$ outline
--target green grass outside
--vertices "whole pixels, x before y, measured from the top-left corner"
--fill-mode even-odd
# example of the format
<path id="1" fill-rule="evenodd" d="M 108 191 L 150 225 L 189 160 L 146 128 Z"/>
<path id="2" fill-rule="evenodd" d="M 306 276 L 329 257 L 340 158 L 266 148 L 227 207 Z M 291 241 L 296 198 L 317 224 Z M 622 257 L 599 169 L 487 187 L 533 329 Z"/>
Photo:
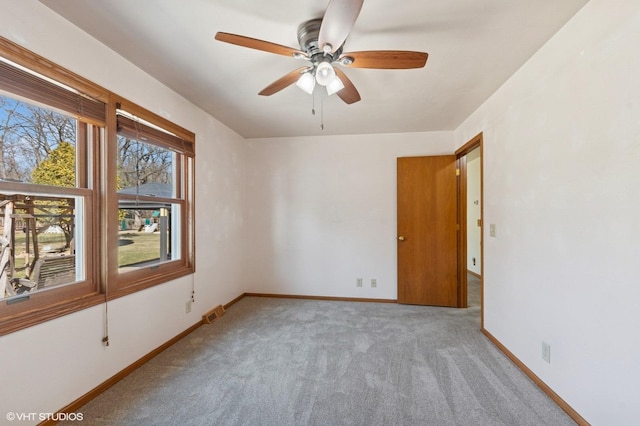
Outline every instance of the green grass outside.
<path id="1" fill-rule="evenodd" d="M 130 266 L 159 259 L 160 243 L 160 234 L 157 232 L 151 233 L 131 231 L 120 231 L 119 236 L 118 259 L 120 267 L 126 266 Z M 26 234 L 22 232 L 16 232 L 15 239 L 15 277 L 25 277 L 25 264 L 27 259 L 26 252 Z M 38 247 L 41 252 L 40 256 L 44 255 L 43 250 L 46 246 L 51 252 L 63 252 L 65 245 L 64 234 L 38 234 Z M 30 240 L 30 254 L 29 259 L 33 260 L 33 244 Z"/>
<path id="2" fill-rule="evenodd" d="M 160 234 L 157 232 L 152 233 L 131 231 L 121 231 L 119 234 L 118 258 L 120 267 L 133 265 L 144 262 L 147 262 L 159 259 L 160 243 Z"/>
<path id="3" fill-rule="evenodd" d="M 44 247 L 49 246 L 53 249 L 57 249 L 60 250 L 64 248 L 65 244 L 65 239 L 63 234 L 53 234 L 55 233 L 48 234 L 42 233 L 38 235 L 38 246 L 41 251 Z M 21 231 L 15 233 L 15 245 L 17 254 L 25 251 L 26 237 L 27 234 Z M 34 250 L 33 249 L 32 238 L 30 238 L 30 251 Z"/>

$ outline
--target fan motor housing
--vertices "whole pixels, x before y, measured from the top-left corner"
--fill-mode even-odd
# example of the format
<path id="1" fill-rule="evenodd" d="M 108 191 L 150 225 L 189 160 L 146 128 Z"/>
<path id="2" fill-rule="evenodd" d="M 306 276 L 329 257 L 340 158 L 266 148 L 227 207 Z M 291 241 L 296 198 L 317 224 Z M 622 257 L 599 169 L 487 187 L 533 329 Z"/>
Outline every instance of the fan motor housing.
<path id="1" fill-rule="evenodd" d="M 320 29 L 323 19 L 317 18 L 305 22 L 299 25 L 297 33 L 298 41 L 302 51 L 306 52 L 315 64 L 324 58 L 329 57 L 330 61 L 331 62 L 341 54 L 342 50 L 342 46 L 333 53 L 325 54 L 318 45 L 318 38 Z"/>

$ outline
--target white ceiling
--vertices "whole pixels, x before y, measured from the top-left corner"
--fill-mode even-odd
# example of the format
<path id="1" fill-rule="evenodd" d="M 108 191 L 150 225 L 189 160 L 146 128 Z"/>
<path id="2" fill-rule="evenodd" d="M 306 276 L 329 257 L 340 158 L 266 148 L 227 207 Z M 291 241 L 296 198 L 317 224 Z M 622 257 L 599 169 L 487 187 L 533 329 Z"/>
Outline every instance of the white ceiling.
<path id="1" fill-rule="evenodd" d="M 583 6 L 588 0 L 433 0 L 429 1 L 365 0 L 356 24 L 346 41 L 344 51 L 377 50 L 412 50 L 429 52 L 426 68 L 406 70 L 343 69 L 360 93 L 362 101 L 347 106 L 335 95 L 328 98 L 317 90 L 315 98 L 316 116 L 312 115 L 313 98 L 293 85 L 269 97 L 257 96 L 260 90 L 292 70 L 307 65 L 305 61 L 215 41 L 214 34 L 219 31 L 243 35 L 297 48 L 297 26 L 306 20 L 322 17 L 329 0 L 40 0 L 46 5 L 218 119 L 244 137 L 249 138 L 313 135 L 391 133 L 453 130 L 476 109 Z"/>

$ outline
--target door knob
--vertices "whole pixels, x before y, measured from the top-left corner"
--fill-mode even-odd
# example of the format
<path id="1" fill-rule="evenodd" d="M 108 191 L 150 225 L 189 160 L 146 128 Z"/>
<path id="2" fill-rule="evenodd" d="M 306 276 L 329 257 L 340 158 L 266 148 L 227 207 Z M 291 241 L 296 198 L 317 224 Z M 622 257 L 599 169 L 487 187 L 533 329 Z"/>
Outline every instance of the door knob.
<path id="1" fill-rule="evenodd" d="M 398 239 L 400 241 L 405 241 L 405 237 L 403 236 L 399 236 Z"/>

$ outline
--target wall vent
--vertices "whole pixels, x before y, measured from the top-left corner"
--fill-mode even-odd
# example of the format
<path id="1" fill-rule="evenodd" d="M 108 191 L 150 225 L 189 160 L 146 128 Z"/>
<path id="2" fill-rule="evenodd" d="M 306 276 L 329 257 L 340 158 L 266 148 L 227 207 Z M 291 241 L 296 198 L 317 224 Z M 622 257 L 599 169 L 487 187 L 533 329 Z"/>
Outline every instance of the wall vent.
<path id="1" fill-rule="evenodd" d="M 223 306 L 219 305 L 210 311 L 204 314 L 203 317 L 203 321 L 202 319 L 203 324 L 210 324 L 225 314 L 225 310 Z"/>

